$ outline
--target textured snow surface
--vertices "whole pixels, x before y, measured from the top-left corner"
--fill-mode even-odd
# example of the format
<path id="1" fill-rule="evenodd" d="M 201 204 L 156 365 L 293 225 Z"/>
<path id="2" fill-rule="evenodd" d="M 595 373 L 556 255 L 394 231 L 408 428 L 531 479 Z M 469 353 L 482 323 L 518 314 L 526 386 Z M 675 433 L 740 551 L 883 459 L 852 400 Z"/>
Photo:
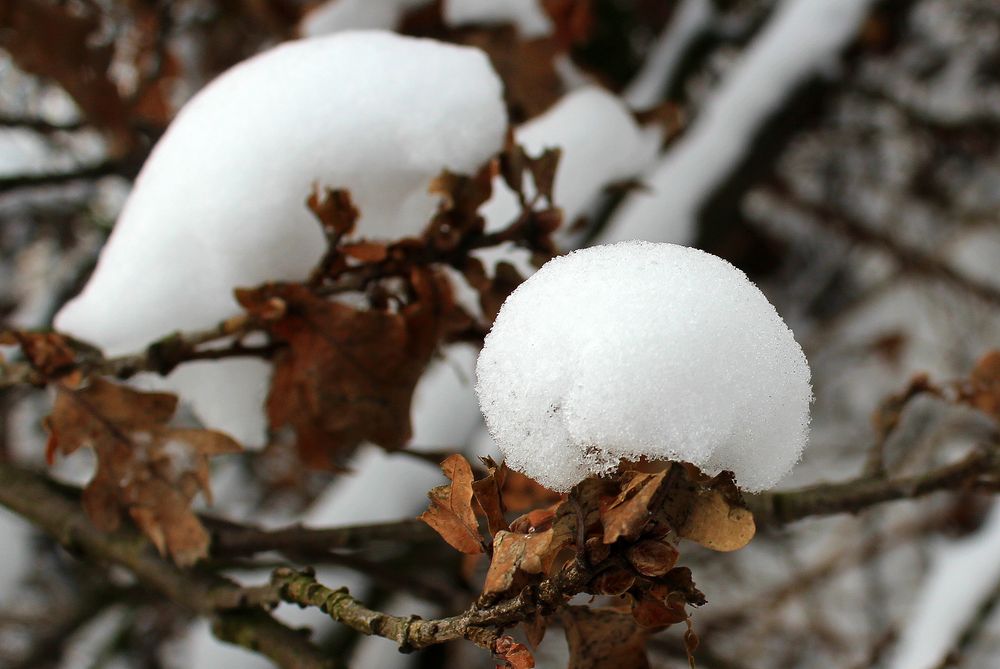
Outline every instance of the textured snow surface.
<path id="1" fill-rule="evenodd" d="M 56 328 L 100 346 L 109 356 L 134 351 L 174 331 L 207 328 L 238 311 L 232 289 L 272 280 L 303 280 L 326 248 L 320 229 L 303 202 L 314 184 L 349 188 L 362 213 L 357 234 L 367 237 L 398 237 L 420 232 L 434 210 L 435 200 L 426 192 L 430 181 L 445 168 L 462 173 L 471 173 L 501 148 L 507 123 L 501 84 L 482 51 L 378 32 L 346 32 L 282 45 L 238 65 L 207 86 L 183 109 L 146 162 L 88 285 L 55 317 Z M 269 368 L 252 359 L 180 369 L 167 383 L 184 397 L 191 396 L 193 409 L 205 423 L 252 443 L 262 439 L 260 419 L 254 425 L 245 417 L 258 414 Z"/>
<path id="2" fill-rule="evenodd" d="M 312 183 L 349 188 L 362 213 L 358 232 L 369 237 L 397 236 L 419 231 L 432 213 L 435 201 L 426 191 L 429 181 L 444 168 L 468 174 L 500 149 L 506 122 L 500 83 L 483 54 L 477 50 L 376 32 L 349 32 L 282 45 L 236 66 L 201 91 L 182 110 L 144 166 L 85 292 L 57 315 L 56 327 L 101 346 L 109 354 L 128 352 L 176 329 L 204 328 L 237 311 L 231 289 L 270 280 L 302 280 L 324 251 L 323 235 L 303 203 Z"/>
<path id="3" fill-rule="evenodd" d="M 425 4 L 429 4 L 430 0 L 331 0 L 316 7 L 305 15 L 299 27 L 300 34 L 307 37 L 314 37 L 347 30 L 366 29 L 380 29 L 391 30 L 395 29 L 405 13 L 409 10 Z"/>
<path id="4" fill-rule="evenodd" d="M 858 31 L 872 0 L 785 0 L 765 28 L 760 33 L 691 126 L 663 157 L 657 167 L 643 179 L 650 190 L 633 194 L 611 220 L 602 241 L 609 242 L 640 238 L 652 241 L 688 242 L 694 237 L 693 229 L 698 210 L 712 191 L 739 163 L 754 135 L 799 83 L 829 67 L 835 57 Z"/>
<path id="5" fill-rule="evenodd" d="M 515 26 L 522 37 L 529 39 L 543 37 L 551 33 L 553 24 L 538 0 L 444 0 L 443 11 L 444 20 L 449 26 L 458 27 L 475 24 L 485 25 L 498 24 L 511 24 Z"/>
<path id="6" fill-rule="evenodd" d="M 732 469 L 742 489 L 767 489 L 788 473 L 799 458 L 806 441 L 811 394 L 809 365 L 794 336 L 760 290 L 739 269 L 703 251 L 667 244 L 628 242 L 584 249 L 550 261 L 506 299 L 477 363 L 477 391 L 489 430 L 511 466 L 553 489 L 566 490 L 589 474 L 609 472 L 623 458 L 673 459 L 691 462 L 712 473 Z"/>

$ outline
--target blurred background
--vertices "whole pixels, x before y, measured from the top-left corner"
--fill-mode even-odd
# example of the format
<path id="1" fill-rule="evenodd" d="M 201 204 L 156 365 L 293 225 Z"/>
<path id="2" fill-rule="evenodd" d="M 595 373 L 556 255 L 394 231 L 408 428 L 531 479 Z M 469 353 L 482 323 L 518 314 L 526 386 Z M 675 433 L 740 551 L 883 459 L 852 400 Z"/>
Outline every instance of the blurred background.
<path id="1" fill-rule="evenodd" d="M 337 0 L 330 2 L 196 0 L 4 0 L 0 5 L 0 325 L 45 330 L 58 308 L 84 285 L 145 157 L 187 99 L 229 66 L 280 42 L 358 28 L 385 29 L 483 48 L 504 81 L 511 124 L 535 128 L 532 142 L 561 144 L 582 175 L 600 171 L 601 156 L 586 153 L 612 126 L 585 123 L 574 133 L 538 124 L 566 96 L 589 86 L 607 90 L 648 134 L 627 178 L 594 179 L 563 246 L 635 238 L 697 246 L 729 260 L 756 281 L 791 327 L 812 365 L 815 398 L 811 440 L 803 461 L 782 487 L 853 478 L 865 471 L 877 436 L 870 417 L 918 372 L 943 382 L 966 376 L 979 358 L 1000 344 L 1000 4 L 993 0 L 538 0 L 515 1 Z M 700 666 L 719 669 L 856 667 L 989 669 L 1000 665 L 1000 511 L 988 491 L 968 489 L 763 531 L 748 548 L 729 555 L 689 548 L 683 557 L 710 603 L 694 613 Z M 112 570 L 80 563 L 6 510 L 0 509 L 0 667 L 257 667 L 265 660 L 214 641 L 205 624 Z M 356 524 L 416 515 L 439 476 L 432 459 L 362 450 L 343 477 L 302 472 L 284 453 L 265 450 L 219 467 L 213 482 L 218 515 L 275 525 L 301 519 L 316 525 Z M 432 616 L 458 611 L 475 596 L 452 554 L 437 544 L 332 558 L 322 580 L 345 585 L 390 612 Z M 928 397 L 914 401 L 883 450 L 891 474 L 916 473 L 960 458 L 973 446 L 1000 444 L 995 421 Z M 452 350 L 456 363 L 432 367 L 413 408 L 417 446 L 496 455 L 478 420 L 467 373 L 471 351 Z M 492 667 L 482 651 L 455 644 L 403 657 L 385 640 L 359 638 L 313 616 L 281 609 L 284 619 L 316 628 L 322 644 L 351 667 Z M 0 388 L 0 459 L 43 467 L 47 395 L 27 387 Z M 687 667 L 680 631 L 669 630 L 653 639 L 653 667 Z M 551 630 L 538 654 L 539 667 L 566 666 L 559 630 Z M 83 456 L 59 463 L 53 475 L 68 482 L 85 482 L 93 465 Z M 229 564 L 238 578 L 260 581 L 265 564 Z M 462 444 L 450 431 L 458 414 L 471 416 Z"/>

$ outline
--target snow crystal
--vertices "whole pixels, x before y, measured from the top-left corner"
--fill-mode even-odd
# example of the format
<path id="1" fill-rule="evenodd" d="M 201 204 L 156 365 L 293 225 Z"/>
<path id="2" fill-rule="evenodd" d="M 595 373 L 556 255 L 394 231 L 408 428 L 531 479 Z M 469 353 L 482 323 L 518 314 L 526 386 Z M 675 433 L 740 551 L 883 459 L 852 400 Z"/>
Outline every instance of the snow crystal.
<path id="1" fill-rule="evenodd" d="M 134 351 L 174 331 L 207 328 L 238 311 L 231 289 L 271 280 L 304 280 L 325 249 L 322 233 L 304 203 L 312 184 L 348 188 L 361 211 L 358 233 L 366 237 L 398 237 L 419 232 L 436 207 L 427 185 L 443 168 L 469 174 L 501 149 L 506 125 L 501 83 L 481 51 L 381 32 L 344 32 L 336 35 L 284 44 L 234 67 L 198 93 L 180 113 L 146 162 L 85 291 L 56 315 L 56 328 L 100 346 L 109 356 Z M 267 368 L 253 360 L 233 360 L 224 365 L 206 364 L 170 380 L 182 395 L 209 387 L 226 387 L 224 407 L 216 408 L 220 395 L 206 392 L 192 405 L 202 419 L 213 412 L 227 420 L 210 426 L 245 434 L 242 418 L 260 413 L 260 387 L 266 387 Z M 233 371 L 241 375 L 241 385 L 231 384 Z"/>
<path id="2" fill-rule="evenodd" d="M 537 0 L 506 0 L 502 2 L 495 0 L 445 0 L 443 7 L 443 14 L 446 24 L 453 27 L 460 27 L 473 24 L 487 25 L 496 24 L 513 24 L 523 38 L 530 39 L 547 36 L 552 32 L 553 26 L 550 19 Z"/>
<path id="3" fill-rule="evenodd" d="M 512 467 L 557 490 L 566 490 L 590 473 L 607 473 L 623 459 L 649 458 L 689 461 L 710 472 L 733 470 L 742 489 L 759 490 L 772 486 L 797 463 L 806 440 L 811 393 L 808 362 L 793 335 L 764 295 L 738 269 L 721 259 L 698 250 L 667 244 L 629 242 L 581 250 L 550 261 L 506 299 L 477 363 L 477 394 L 490 431 Z"/>

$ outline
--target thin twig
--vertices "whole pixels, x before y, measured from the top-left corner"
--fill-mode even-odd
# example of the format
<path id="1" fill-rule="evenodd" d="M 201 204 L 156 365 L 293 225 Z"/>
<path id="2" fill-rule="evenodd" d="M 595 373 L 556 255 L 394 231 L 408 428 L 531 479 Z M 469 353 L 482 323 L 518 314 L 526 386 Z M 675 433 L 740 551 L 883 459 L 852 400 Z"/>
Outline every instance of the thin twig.
<path id="1" fill-rule="evenodd" d="M 747 501 L 758 525 L 783 525 L 810 517 L 859 512 L 867 508 L 887 502 L 918 498 L 938 491 L 977 488 L 996 489 L 1000 480 L 1000 453 L 995 446 L 984 446 L 974 450 L 958 462 L 936 468 L 922 474 L 888 479 L 880 477 L 864 477 L 839 483 L 819 484 L 786 491 L 769 492 L 748 496 Z"/>
<path id="2" fill-rule="evenodd" d="M 184 608 L 212 619 L 217 636 L 222 639 L 261 652 L 280 666 L 291 669 L 334 669 L 338 664 L 324 655 L 301 634 L 281 624 L 265 612 L 259 605 L 273 603 L 273 591 L 268 587 L 261 589 L 242 588 L 228 580 L 206 572 L 181 570 L 157 555 L 145 538 L 133 531 L 106 533 L 97 530 L 88 520 L 77 501 L 69 498 L 42 476 L 8 463 L 0 463 L 0 503 L 54 537 L 69 551 L 98 563 L 113 564 L 126 568 L 146 587 L 160 592 Z"/>

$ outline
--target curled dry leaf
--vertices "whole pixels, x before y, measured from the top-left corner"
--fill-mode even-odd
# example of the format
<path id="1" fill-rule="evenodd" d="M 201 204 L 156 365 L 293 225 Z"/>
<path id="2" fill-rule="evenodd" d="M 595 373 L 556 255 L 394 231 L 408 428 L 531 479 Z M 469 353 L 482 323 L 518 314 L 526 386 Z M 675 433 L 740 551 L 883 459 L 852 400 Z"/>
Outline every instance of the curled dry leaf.
<path id="1" fill-rule="evenodd" d="M 483 545 L 472 504 L 473 498 L 473 474 L 470 466 L 463 456 L 456 454 L 448 457 L 440 466 L 451 483 L 447 485 L 436 487 L 428 493 L 431 503 L 429 509 L 421 515 L 420 519 L 436 530 L 441 537 L 455 549 L 468 554 L 483 553 Z"/>
<path id="2" fill-rule="evenodd" d="M 740 549 L 750 542 L 755 535 L 756 527 L 752 513 L 746 507 L 731 475 L 725 472 L 710 479 L 689 465 L 684 468 L 687 475 L 701 483 L 685 500 L 669 509 L 668 513 L 672 514 L 672 524 L 678 535 L 716 551 L 727 552 Z"/>
<path id="3" fill-rule="evenodd" d="M 552 527 L 543 531 L 526 534 L 504 531 L 498 532 L 494 538 L 492 559 L 485 581 L 483 591 L 485 595 L 502 594 L 516 589 L 523 581 L 525 575 L 548 575 L 561 551 L 573 542 L 573 524 L 570 517 L 564 515 L 557 518 Z"/>
<path id="4" fill-rule="evenodd" d="M 679 557 L 679 552 L 674 546 L 664 541 L 648 539 L 643 540 L 628 548 L 626 555 L 629 561 L 639 574 L 650 577 L 656 577 L 664 575 L 674 567 Z"/>
<path id="5" fill-rule="evenodd" d="M 76 355 L 64 337 L 56 333 L 40 333 L 16 331 L 0 332 L 0 344 L 7 345 L 18 345 L 32 367 L 47 378 L 57 378 L 72 371 L 76 363 Z"/>
<path id="6" fill-rule="evenodd" d="M 307 199 L 307 205 L 317 219 L 328 237 L 341 237 L 351 233 L 360 214 L 353 202 L 348 191 L 341 189 L 324 189 L 314 188 Z"/>
<path id="7" fill-rule="evenodd" d="M 479 512 L 486 518 L 488 530 L 491 537 L 507 527 L 501 491 L 507 471 L 503 465 L 497 465 L 491 458 L 487 457 L 482 459 L 488 470 L 487 476 L 482 479 L 474 481 L 472 485 L 474 496 Z"/>
<path id="8" fill-rule="evenodd" d="M 665 597 L 660 597 L 652 592 L 647 591 L 640 594 L 632 609 L 632 615 L 637 623 L 642 627 L 652 629 L 663 628 L 688 620 L 688 615 L 686 609 L 686 603 L 682 595 L 670 593 Z"/>
<path id="9" fill-rule="evenodd" d="M 162 393 L 144 393 L 100 379 L 93 379 L 86 387 L 74 389 L 64 384 L 56 384 L 57 395 L 52 413 L 44 422 L 49 435 L 47 455 L 51 463 L 56 453 L 68 455 L 83 447 L 92 448 L 97 458 L 97 471 L 84 490 L 83 503 L 89 516 L 100 530 L 112 531 L 119 526 L 122 512 L 127 512 L 162 553 L 169 553 L 179 565 L 189 565 L 207 555 L 209 536 L 190 507 L 193 498 L 201 491 L 210 499 L 208 457 L 240 451 L 240 446 L 228 436 L 217 431 L 171 428 L 166 425 L 175 412 L 177 397 Z"/>
<path id="10" fill-rule="evenodd" d="M 604 528 L 604 542 L 610 544 L 619 539 L 634 540 L 640 535 L 652 515 L 650 507 L 666 476 L 666 470 L 656 473 L 634 472 L 624 472 L 625 482 L 618 496 L 605 508 L 601 512 L 601 517 Z"/>
<path id="11" fill-rule="evenodd" d="M 525 646 L 517 642 L 509 635 L 505 635 L 498 638 L 494 644 L 493 650 L 496 657 L 505 662 L 506 667 L 513 669 L 531 669 L 536 666 L 534 659 L 529 649 Z M 505 665 L 497 665 L 501 667 Z"/>
<path id="12" fill-rule="evenodd" d="M 570 654 L 569 669 L 642 669 L 650 666 L 644 649 L 650 631 L 640 626 L 632 616 L 612 609 L 577 606 L 568 606 L 560 612 L 564 624 Z"/>
<path id="13" fill-rule="evenodd" d="M 290 426 L 295 430 L 300 455 L 307 466 L 334 469 L 363 442 L 370 441 L 392 451 L 403 447 L 411 436 L 410 407 L 414 389 L 435 349 L 453 306 L 448 279 L 428 270 L 413 270 L 412 282 L 417 293 L 414 302 L 396 312 L 359 309 L 317 296 L 301 284 L 270 284 L 256 289 L 236 291 L 237 299 L 251 315 L 258 317 L 273 338 L 288 345 L 274 356 L 275 369 L 267 402 L 267 413 L 272 430 Z M 274 310 L 275 303 L 283 305 L 282 311 Z"/>

